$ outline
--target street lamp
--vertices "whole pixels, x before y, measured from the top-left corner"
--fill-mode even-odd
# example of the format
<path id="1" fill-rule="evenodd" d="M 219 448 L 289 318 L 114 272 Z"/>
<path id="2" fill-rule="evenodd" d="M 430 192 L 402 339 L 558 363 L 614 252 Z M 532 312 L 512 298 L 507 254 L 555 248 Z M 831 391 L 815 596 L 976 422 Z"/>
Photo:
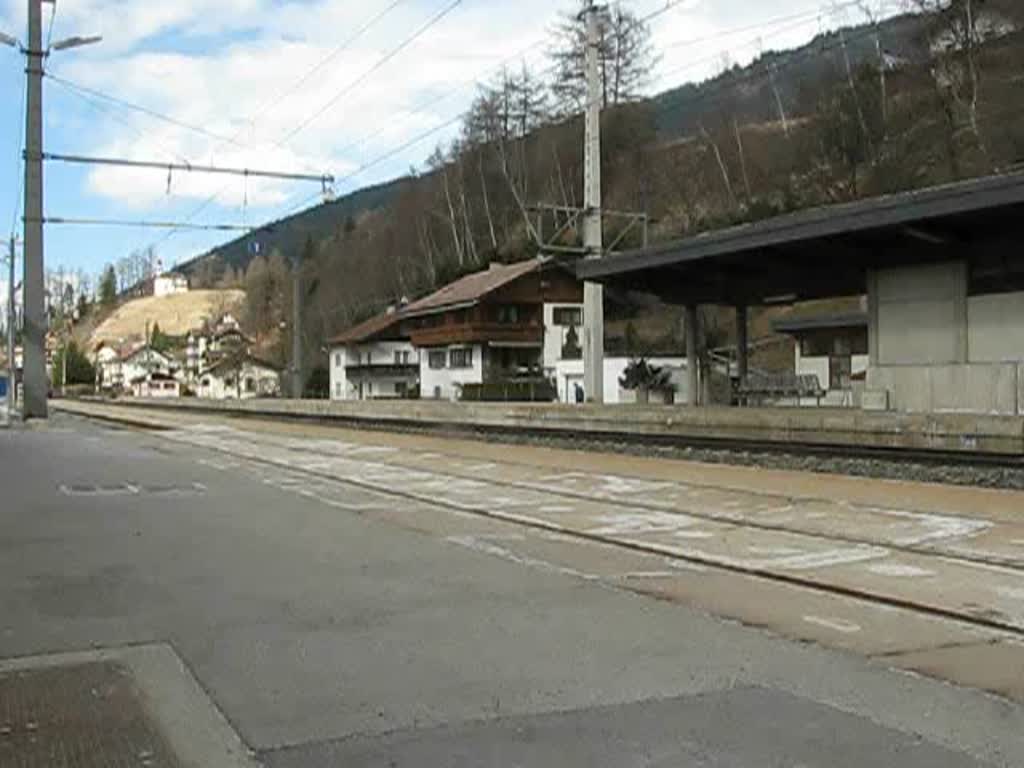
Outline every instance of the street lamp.
<path id="1" fill-rule="evenodd" d="M 5 45 L 10 47 L 21 48 L 19 41 L 15 38 L 0 31 L 0 44 Z"/>

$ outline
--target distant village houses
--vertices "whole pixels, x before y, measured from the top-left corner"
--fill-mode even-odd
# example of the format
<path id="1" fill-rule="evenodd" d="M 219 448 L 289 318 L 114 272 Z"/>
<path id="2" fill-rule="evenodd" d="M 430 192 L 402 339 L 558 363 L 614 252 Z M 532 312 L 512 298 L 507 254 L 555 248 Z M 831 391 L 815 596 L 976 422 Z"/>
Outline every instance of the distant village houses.
<path id="1" fill-rule="evenodd" d="M 116 395 L 129 395 L 142 398 L 167 398 L 188 395 L 214 399 L 245 399 L 255 397 L 275 397 L 280 395 L 280 368 L 252 354 L 253 341 L 241 331 L 238 321 L 229 313 L 204 328 L 190 332 L 184 346 L 176 355 L 158 350 L 146 342 L 119 345 L 103 341 L 96 349 L 93 358 L 96 369 L 96 390 Z"/>

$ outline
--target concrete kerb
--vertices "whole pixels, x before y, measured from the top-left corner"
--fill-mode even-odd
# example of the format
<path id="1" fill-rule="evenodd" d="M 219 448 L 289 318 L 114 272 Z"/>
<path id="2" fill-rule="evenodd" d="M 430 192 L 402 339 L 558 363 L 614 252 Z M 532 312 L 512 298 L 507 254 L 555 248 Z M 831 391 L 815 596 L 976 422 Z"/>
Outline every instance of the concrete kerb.
<path id="1" fill-rule="evenodd" d="M 850 410 L 777 408 L 769 409 L 710 408 L 696 409 L 670 407 L 452 403 L 429 401 L 352 402 L 274 400 L 210 401 L 189 399 L 133 401 L 126 399 L 107 404 L 164 409 L 333 422 L 357 428 L 398 429 L 421 428 L 469 432 L 481 429 L 513 432 L 524 428 L 556 436 L 586 436 L 615 439 L 767 441 L 805 446 L 853 446 L 866 448 L 931 450 L 965 454 L 982 453 L 1024 456 L 1024 418 L 960 414 L 881 414 Z"/>

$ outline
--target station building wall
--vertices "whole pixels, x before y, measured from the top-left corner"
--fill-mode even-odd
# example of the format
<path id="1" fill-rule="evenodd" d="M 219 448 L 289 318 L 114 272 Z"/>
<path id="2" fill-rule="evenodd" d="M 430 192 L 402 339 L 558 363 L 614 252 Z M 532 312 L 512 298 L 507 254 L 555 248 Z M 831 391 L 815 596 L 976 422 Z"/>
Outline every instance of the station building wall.
<path id="1" fill-rule="evenodd" d="M 1016 415 L 1024 413 L 1024 292 L 984 293 L 970 296 L 968 264 L 960 260 L 876 271 L 869 276 L 869 324 L 870 362 L 867 378 L 868 390 L 886 390 L 891 409 L 910 412 L 953 412 Z"/>

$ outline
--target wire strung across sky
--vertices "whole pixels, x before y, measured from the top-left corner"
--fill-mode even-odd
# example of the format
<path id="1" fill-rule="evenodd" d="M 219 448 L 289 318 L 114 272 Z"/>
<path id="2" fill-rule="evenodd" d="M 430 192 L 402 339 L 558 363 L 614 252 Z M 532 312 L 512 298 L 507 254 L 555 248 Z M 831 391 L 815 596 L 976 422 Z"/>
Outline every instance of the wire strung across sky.
<path id="1" fill-rule="evenodd" d="M 325 185 L 334 182 L 334 177 L 328 174 L 315 175 L 244 168 L 237 168 L 185 163 L 164 163 L 156 161 L 132 160 L 120 158 L 94 157 L 56 153 L 44 153 L 41 158 L 45 161 L 54 161 L 75 164 L 104 165 L 177 171 L 252 177 L 272 178 L 297 181 L 315 181 Z"/>
<path id="2" fill-rule="evenodd" d="M 421 26 L 412 34 L 408 36 L 365 71 L 335 94 L 331 99 L 315 112 L 303 120 L 294 128 L 283 136 L 278 143 L 282 145 L 288 142 L 336 105 L 341 98 L 350 93 L 365 82 L 376 72 L 392 60 L 410 45 L 421 37 L 462 4 L 463 0 L 453 0 Z"/>
<path id="3" fill-rule="evenodd" d="M 389 120 L 386 127 L 369 130 L 361 137 L 345 145 L 337 151 L 339 155 L 362 146 L 369 141 L 391 131 L 410 118 L 427 113 L 433 107 L 474 85 L 480 86 L 488 79 L 498 73 L 511 62 L 522 59 L 526 53 L 545 43 L 546 39 L 542 38 L 513 55 L 505 58 L 486 75 L 471 78 L 440 94 L 430 98 L 410 110 L 400 113 L 401 120 Z M 766 21 L 759 25 L 748 25 L 708 36 L 677 41 L 666 46 L 673 48 L 698 45 L 729 37 L 761 27 L 768 27 L 802 18 L 803 23 L 821 14 L 817 10 L 799 15 L 789 15 Z M 678 69 L 670 70 L 671 74 L 706 63 L 717 58 L 717 55 L 688 62 Z M 666 12 L 684 0 L 677 0 L 642 18 L 640 22 L 646 22 Z M 422 138 L 402 145 L 401 149 L 406 149 L 453 123 L 450 118 L 432 131 L 427 132 Z M 557 69 L 557 63 L 539 71 L 535 76 L 541 78 Z M 859 0 L 852 0 L 838 7 L 855 6 Z M 398 153 L 389 151 L 388 159 Z M 379 164 L 373 161 L 368 167 Z M 781 33 L 776 31 L 771 36 Z"/>
<path id="4" fill-rule="evenodd" d="M 119 123 L 134 133 L 139 139 L 152 140 L 151 136 L 147 134 L 131 121 L 123 117 L 102 101 L 91 96 L 83 90 L 61 79 L 51 78 L 68 92 L 96 111 Z M 169 156 L 180 162 L 188 163 L 188 159 L 161 143 L 160 148 Z"/>
<path id="5" fill-rule="evenodd" d="M 295 82 L 257 108 L 254 115 L 250 117 L 248 122 L 254 121 L 268 110 L 278 106 L 300 90 L 310 79 L 349 47 L 386 16 L 408 0 L 394 0 L 390 4 L 366 21 L 351 35 L 322 58 Z"/>
<path id="6" fill-rule="evenodd" d="M 249 148 L 234 137 L 227 136 L 213 132 L 203 127 L 185 122 L 147 107 L 126 100 L 72 81 L 47 71 L 45 77 L 55 82 L 74 92 L 91 96 L 121 107 L 147 116 L 151 118 L 223 143 L 228 143 L 241 148 Z"/>
<path id="7" fill-rule="evenodd" d="M 10 230 L 11 238 L 14 239 L 18 221 L 23 202 L 22 192 L 24 183 L 23 154 L 24 150 L 26 125 L 25 118 L 27 95 L 27 81 L 22 78 L 22 85 L 21 98 L 19 102 L 20 109 L 13 110 L 17 123 L 15 133 L 16 137 L 14 170 L 17 180 L 17 184 Z"/>
<path id="8" fill-rule="evenodd" d="M 328 62 L 352 45 L 374 26 L 401 4 L 405 0 L 396 0 L 382 11 L 374 15 L 363 24 L 350 36 L 297 80 L 289 89 L 260 106 L 245 122 L 250 123 L 280 105 L 290 95 L 295 93 L 318 71 Z M 192 210 L 186 217 L 186 222 L 191 222 L 212 204 L 229 188 L 230 184 L 226 184 Z M 157 241 L 150 244 L 148 248 L 156 248 L 178 232 L 178 229 L 173 229 Z M 241 132 L 237 132 L 235 138 L 237 139 Z"/>
<path id="9" fill-rule="evenodd" d="M 194 224 L 186 222 L 171 222 L 147 220 L 135 220 L 71 217 L 61 217 L 47 216 L 42 219 L 43 223 L 50 225 L 100 226 L 109 227 L 153 228 L 162 229 L 186 229 L 209 231 L 249 232 L 254 228 L 234 223 L 220 224 Z"/>
<path id="10" fill-rule="evenodd" d="M 497 65 L 489 69 L 488 73 L 467 79 L 457 86 L 429 99 L 411 111 L 406 111 L 400 114 L 407 119 L 424 112 L 471 86 L 480 85 L 485 79 L 492 77 L 513 61 L 522 59 L 526 53 L 542 45 L 548 40 L 544 37 L 503 60 Z M 336 183 L 340 184 L 350 180 L 437 134 L 458 122 L 465 116 L 461 110 L 459 113 L 376 157 L 362 164 L 355 170 L 338 178 Z M 640 23 L 645 23 L 659 17 L 687 0 L 667 0 L 665 5 L 640 18 Z M 288 218 L 316 199 L 317 195 L 312 195 L 293 205 L 285 213 L 278 215 L 278 220 Z M 380 134 L 379 129 L 345 146 L 339 152 L 360 146 L 370 139 Z M 555 70 L 556 64 L 543 69 L 538 77 Z M 389 121 L 388 128 L 394 127 L 394 121 Z"/>
<path id="11" fill-rule="evenodd" d="M 736 87 L 769 78 L 771 73 L 766 69 L 755 69 L 743 76 L 723 78 L 717 86 L 708 89 L 695 97 L 681 100 L 676 104 L 664 110 L 661 116 L 672 115 L 682 110 L 713 100 L 724 98 L 726 92 Z M 848 35 L 831 44 L 805 50 L 786 57 L 774 67 L 776 72 L 785 70 L 816 57 L 822 56 L 861 40 L 875 37 L 879 31 L 872 26 L 854 35 Z"/>
<path id="12" fill-rule="evenodd" d="M 463 0 L 454 0 L 415 32 L 343 89 L 315 113 L 301 122 L 298 126 L 283 137 L 280 143 L 288 141 L 325 113 L 346 94 L 366 81 L 369 77 L 457 7 Z M 464 116 L 460 113 L 365 162 L 356 169 L 337 179 L 337 183 L 343 183 L 398 155 L 458 122 Z M 294 88 L 270 101 L 275 105 L 294 92 L 311 78 L 312 74 L 321 69 L 347 45 L 381 18 L 400 4 L 404 0 L 396 0 L 369 21 L 348 41 L 334 50 L 298 80 Z M 410 117 L 425 111 L 467 87 L 481 82 L 481 76 L 469 79 L 459 86 L 430 99 L 411 111 L 407 110 L 400 114 Z M 710 36 L 680 41 L 668 47 L 692 46 L 731 36 L 752 29 L 752 24 Z M 193 228 L 187 226 L 222 193 L 222 189 L 195 209 L 179 227 L 172 230 L 155 245 L 173 235 L 178 229 Z M 135 109 L 186 128 L 210 135 L 205 129 L 183 123 L 145 108 Z M 766 22 L 758 26 L 764 27 L 801 18 L 810 19 L 819 14 L 808 11 L 803 14 L 793 14 Z M 662 15 L 685 0 L 671 0 L 664 5 L 640 19 L 645 22 Z M 514 55 L 506 58 L 493 70 L 498 71 L 510 61 L 523 55 L 543 43 L 541 39 Z M 288 217 L 318 197 L 318 193 L 305 199 L 283 216 Z M 374 135 L 380 135 L 378 131 L 346 145 L 346 149 L 361 145 Z M 110 96 L 109 100 L 121 101 L 123 106 L 134 108 L 139 107 Z M 214 139 L 238 142 L 233 138 L 211 135 Z M 689 68 L 708 59 L 692 62 L 684 67 Z M 727 84 L 731 87 L 738 85 L 741 81 L 733 80 Z M 847 2 L 838 7 L 853 6 L 856 2 Z M 783 62 L 784 67 L 794 63 L 793 59 Z M 764 73 L 755 73 L 755 78 L 765 77 Z M 247 231 L 253 231 L 252 227 L 241 227 Z M 778 30 L 772 34 L 780 34 L 786 30 Z M 69 84 L 74 88 L 78 84 Z"/>
<path id="13" fill-rule="evenodd" d="M 807 14 L 802 17 L 792 16 L 776 20 L 777 23 L 789 21 L 795 22 L 782 28 L 773 30 L 769 33 L 756 36 L 740 46 L 742 48 L 761 44 L 766 40 L 771 39 L 800 28 L 816 17 L 821 16 L 816 12 Z M 719 58 L 722 53 L 718 53 L 687 62 L 662 74 L 662 78 L 684 72 Z M 704 42 L 720 37 L 725 37 L 745 31 L 752 31 L 749 26 L 739 30 L 696 42 Z M 852 1 L 836 6 L 835 10 L 859 5 L 859 0 Z M 771 26 L 774 22 L 767 22 L 765 26 Z M 888 7 L 899 7 L 895 3 Z"/>
<path id="14" fill-rule="evenodd" d="M 326 104 L 283 137 L 278 144 L 287 142 L 324 114 L 345 95 L 356 88 L 460 5 L 463 0 L 453 0 L 413 33 L 338 93 Z M 237 138 L 218 135 L 204 128 L 186 123 L 156 111 L 78 84 L 56 75 L 49 76 L 70 89 L 94 96 L 181 128 L 196 132 L 213 139 L 239 145 Z M 292 88 L 268 101 L 257 110 L 257 115 L 266 110 L 266 104 L 278 105 L 371 27 L 405 0 L 395 0 L 365 23 L 347 40 L 333 50 L 300 78 Z M 461 114 L 455 116 L 369 161 L 345 176 L 342 180 L 349 180 L 412 147 L 453 124 L 461 118 Z M 465 87 L 480 83 L 481 77 L 469 79 L 460 89 L 454 89 L 431 99 L 422 106 L 407 114 L 411 116 L 443 101 Z M 664 14 L 685 0 L 669 0 L 665 5 L 643 17 L 640 21 L 645 22 Z M 195 209 L 182 224 L 191 222 L 223 192 L 224 187 Z M 506 65 L 513 59 L 520 58 L 543 43 L 542 38 L 511 57 L 507 57 L 496 69 Z M 303 207 L 319 195 L 313 195 L 298 205 Z M 172 230 L 154 246 L 172 236 L 176 230 Z M 366 141 L 365 137 L 354 142 L 357 147 Z"/>

